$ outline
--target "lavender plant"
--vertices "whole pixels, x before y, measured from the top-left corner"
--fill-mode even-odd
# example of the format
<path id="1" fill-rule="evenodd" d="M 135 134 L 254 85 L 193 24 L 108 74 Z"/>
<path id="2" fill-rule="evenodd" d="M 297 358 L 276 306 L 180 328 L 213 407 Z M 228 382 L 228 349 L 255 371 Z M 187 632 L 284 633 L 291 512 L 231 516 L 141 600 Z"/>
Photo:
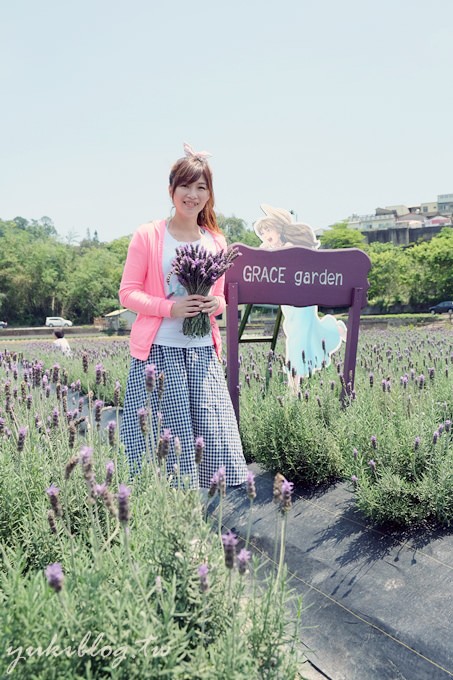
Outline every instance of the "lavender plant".
<path id="1" fill-rule="evenodd" d="M 51 380 L 50 368 L 3 352 L 0 357 L 0 536 L 0 637 L 4 653 L 0 659 L 0 677 L 71 679 L 76 677 L 151 678 L 223 677 L 227 666 L 232 676 L 296 678 L 299 660 L 295 642 L 298 638 L 297 620 L 290 635 L 287 629 L 288 620 L 285 605 L 276 612 L 266 604 L 277 596 L 287 603 L 291 596 L 286 583 L 256 579 L 249 550 L 234 550 L 232 570 L 225 565 L 223 547 L 210 522 L 204 521 L 199 496 L 149 465 L 131 482 L 122 450 L 110 421 L 105 429 L 92 427 L 69 438 L 70 424 L 77 421 L 79 392 L 69 389 L 67 405 Z M 194 456 L 202 457 L 203 441 L 194 442 Z M 25 370 L 28 375 L 24 395 L 19 387 Z M 220 473 L 217 488 L 224 490 Z M 162 433 L 162 451 L 167 433 Z M 30 394 L 34 409 L 28 408 Z"/>

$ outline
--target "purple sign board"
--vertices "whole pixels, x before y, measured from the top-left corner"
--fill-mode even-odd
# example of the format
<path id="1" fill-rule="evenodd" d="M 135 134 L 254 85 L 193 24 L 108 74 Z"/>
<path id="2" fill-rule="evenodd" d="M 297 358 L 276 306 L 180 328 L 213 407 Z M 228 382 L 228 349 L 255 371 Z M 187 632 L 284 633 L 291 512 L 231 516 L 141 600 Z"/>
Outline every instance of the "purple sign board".
<path id="1" fill-rule="evenodd" d="M 353 387 L 360 317 L 360 309 L 367 305 L 368 275 L 371 265 L 370 259 L 364 252 L 356 248 L 336 250 L 316 250 L 299 246 L 270 251 L 265 249 L 249 247 L 239 243 L 235 244 L 242 255 L 236 259 L 233 266 L 226 272 L 225 289 L 227 304 L 227 375 L 228 387 L 238 421 L 239 419 L 238 308 L 238 304 L 263 304 L 290 305 L 297 307 L 316 305 L 328 307 L 349 307 L 344 366 L 344 379 Z"/>

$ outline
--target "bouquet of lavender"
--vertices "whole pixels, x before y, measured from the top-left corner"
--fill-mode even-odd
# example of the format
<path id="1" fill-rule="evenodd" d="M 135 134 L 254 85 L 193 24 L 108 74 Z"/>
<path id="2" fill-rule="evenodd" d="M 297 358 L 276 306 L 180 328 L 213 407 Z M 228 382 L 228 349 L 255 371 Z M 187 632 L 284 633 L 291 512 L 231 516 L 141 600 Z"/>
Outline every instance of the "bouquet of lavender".
<path id="1" fill-rule="evenodd" d="M 237 246 L 230 246 L 226 251 L 222 250 L 216 253 L 209 252 L 203 246 L 187 244 L 176 249 L 176 256 L 172 262 L 172 267 L 167 277 L 167 283 L 173 273 L 175 274 L 179 282 L 185 289 L 189 295 L 196 294 L 207 296 L 215 282 L 232 266 L 233 262 L 240 254 Z M 183 334 L 192 337 L 202 337 L 211 333 L 211 326 L 208 314 L 200 312 L 194 317 L 185 318 L 183 322 Z"/>

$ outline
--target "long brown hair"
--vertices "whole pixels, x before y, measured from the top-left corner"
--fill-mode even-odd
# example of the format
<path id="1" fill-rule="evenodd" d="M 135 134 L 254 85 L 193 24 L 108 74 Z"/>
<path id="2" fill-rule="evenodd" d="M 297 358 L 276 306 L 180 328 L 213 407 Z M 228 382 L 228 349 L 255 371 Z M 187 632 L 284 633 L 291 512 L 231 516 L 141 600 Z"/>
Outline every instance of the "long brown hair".
<path id="1" fill-rule="evenodd" d="M 212 172 L 206 160 L 195 156 L 182 158 L 175 162 L 170 172 L 169 180 L 171 196 L 173 197 L 175 189 L 182 184 L 191 184 L 198 181 L 202 176 L 205 181 L 209 192 L 209 198 L 203 210 L 198 213 L 197 222 L 198 226 L 204 226 L 209 230 L 214 232 L 221 233 L 214 210 L 214 194 L 213 187 Z"/>

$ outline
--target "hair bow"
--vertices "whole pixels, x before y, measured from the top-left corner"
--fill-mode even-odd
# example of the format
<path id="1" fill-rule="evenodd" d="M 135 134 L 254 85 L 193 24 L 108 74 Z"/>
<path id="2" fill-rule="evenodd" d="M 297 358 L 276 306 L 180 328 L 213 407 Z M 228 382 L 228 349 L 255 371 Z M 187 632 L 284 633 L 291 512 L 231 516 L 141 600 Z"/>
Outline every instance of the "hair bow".
<path id="1" fill-rule="evenodd" d="M 192 147 L 187 143 L 184 143 L 184 152 L 186 157 L 191 158 L 197 158 L 202 160 L 206 160 L 208 158 L 212 156 L 212 154 L 206 151 L 194 151 Z"/>

